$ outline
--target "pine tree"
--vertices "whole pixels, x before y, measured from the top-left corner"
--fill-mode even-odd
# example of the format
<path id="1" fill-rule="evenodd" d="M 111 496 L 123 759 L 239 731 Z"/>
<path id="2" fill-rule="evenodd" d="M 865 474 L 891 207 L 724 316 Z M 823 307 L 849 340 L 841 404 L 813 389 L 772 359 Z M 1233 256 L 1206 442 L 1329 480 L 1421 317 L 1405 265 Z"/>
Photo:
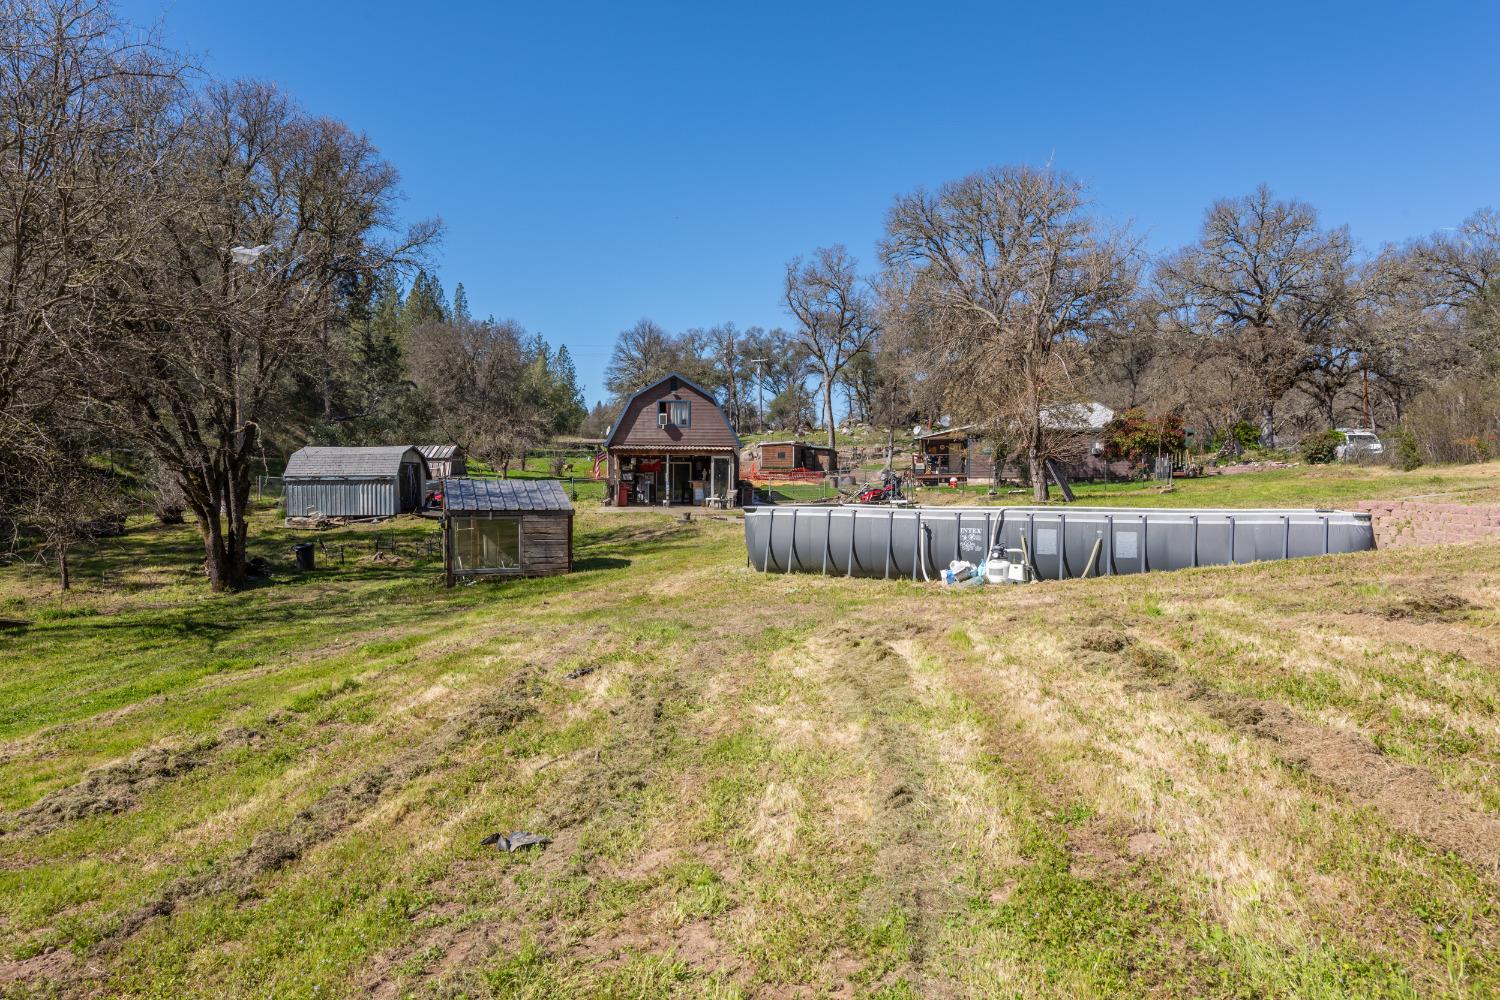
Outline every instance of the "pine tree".
<path id="1" fill-rule="evenodd" d="M 566 345 L 560 345 L 552 361 L 553 379 L 558 388 L 559 411 L 558 428 L 561 433 L 575 433 L 587 415 L 585 398 L 578 384 L 576 368 Z"/>
<path id="2" fill-rule="evenodd" d="M 426 323 L 441 323 L 447 321 L 449 312 L 440 280 L 423 270 L 419 270 L 402 308 L 402 326 L 406 333 Z"/>
<path id="3" fill-rule="evenodd" d="M 461 322 L 467 321 L 471 318 L 465 288 L 462 282 L 458 282 L 455 288 L 451 313 L 454 321 Z"/>

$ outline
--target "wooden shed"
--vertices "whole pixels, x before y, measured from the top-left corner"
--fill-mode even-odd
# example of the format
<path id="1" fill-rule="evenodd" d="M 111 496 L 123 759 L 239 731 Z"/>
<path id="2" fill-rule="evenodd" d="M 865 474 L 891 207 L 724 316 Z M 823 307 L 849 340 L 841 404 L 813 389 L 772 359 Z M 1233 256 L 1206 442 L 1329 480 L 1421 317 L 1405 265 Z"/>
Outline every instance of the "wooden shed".
<path id="1" fill-rule="evenodd" d="M 995 465 L 992 445 L 971 426 L 963 426 L 937 430 L 916 436 L 912 462 L 913 476 L 920 482 L 928 484 L 942 483 L 956 478 L 960 483 L 983 484 L 994 483 Z"/>
<path id="2" fill-rule="evenodd" d="M 827 473 L 837 471 L 837 458 L 835 449 L 802 441 L 767 441 L 752 445 L 752 457 L 756 470 L 763 475 L 777 472 L 806 471 Z"/>
<path id="3" fill-rule="evenodd" d="M 285 517 L 371 518 L 390 517 L 422 509 L 428 475 L 426 461 L 416 447 L 401 445 L 373 447 L 305 447 L 291 454 L 283 474 Z"/>
<path id="4" fill-rule="evenodd" d="M 461 447 L 455 444 L 430 444 L 416 446 L 428 464 L 430 478 L 437 479 L 466 476 L 468 471 L 466 457 Z"/>
<path id="5" fill-rule="evenodd" d="M 663 505 L 734 506 L 737 494 L 740 442 L 725 413 L 710 393 L 677 373 L 653 382 L 628 399 L 605 441 L 608 459 L 606 503 L 618 505 Z"/>
<path id="6" fill-rule="evenodd" d="M 496 576 L 534 576 L 562 574 L 571 571 L 573 508 L 559 480 L 449 478 L 443 481 L 442 527 L 446 584 L 451 587 L 457 578 Z"/>

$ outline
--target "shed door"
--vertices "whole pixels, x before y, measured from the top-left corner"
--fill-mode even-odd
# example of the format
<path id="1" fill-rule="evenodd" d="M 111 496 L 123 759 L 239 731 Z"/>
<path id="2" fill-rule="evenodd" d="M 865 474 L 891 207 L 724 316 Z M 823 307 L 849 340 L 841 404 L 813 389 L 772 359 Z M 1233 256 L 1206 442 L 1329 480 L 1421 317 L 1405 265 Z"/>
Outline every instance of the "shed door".
<path id="1" fill-rule="evenodd" d="M 400 505 L 399 510 L 403 512 L 417 509 L 420 505 L 420 492 L 423 485 L 418 483 L 419 473 L 419 466 L 414 463 L 403 463 L 401 467 L 400 480 Z"/>

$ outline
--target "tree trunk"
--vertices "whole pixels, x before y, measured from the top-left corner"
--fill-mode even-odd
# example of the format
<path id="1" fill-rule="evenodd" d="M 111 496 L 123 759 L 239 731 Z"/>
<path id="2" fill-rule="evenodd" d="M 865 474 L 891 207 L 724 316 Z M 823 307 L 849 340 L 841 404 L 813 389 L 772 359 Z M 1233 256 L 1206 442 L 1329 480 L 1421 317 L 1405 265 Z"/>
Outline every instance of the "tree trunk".
<path id="1" fill-rule="evenodd" d="M 61 590 L 68 591 L 70 588 L 70 569 L 68 557 L 69 551 L 69 547 L 65 544 L 59 547 L 59 556 L 58 554 Z"/>
<path id="2" fill-rule="evenodd" d="M 331 342 L 328 326 L 325 322 L 322 329 L 321 343 L 322 349 L 321 382 L 322 408 L 322 415 L 325 423 L 331 422 L 332 412 L 331 394 L 332 388 L 331 349 Z"/>
<path id="3" fill-rule="evenodd" d="M 1260 443 L 1264 448 L 1275 448 L 1274 417 L 1274 403 L 1268 400 L 1262 403 L 1262 410 L 1260 434 Z"/>
<path id="4" fill-rule="evenodd" d="M 1049 498 L 1049 489 L 1044 457 L 1036 448 L 1028 448 L 1028 470 L 1032 485 L 1034 502 L 1045 503 Z"/>
<path id="5" fill-rule="evenodd" d="M 241 589 L 247 581 L 246 551 L 248 539 L 247 513 L 249 493 L 248 467 L 231 470 L 218 466 L 207 473 L 207 503 L 198 498 L 191 502 L 205 548 L 204 568 L 212 591 L 216 593 L 232 592 Z"/>
<path id="6" fill-rule="evenodd" d="M 1044 448 L 1043 433 L 1038 409 L 1038 415 L 1034 420 L 1028 438 L 1026 454 L 1034 501 L 1038 503 L 1045 503 L 1049 498 L 1049 488 L 1045 463 L 1046 454 Z"/>
<path id="7" fill-rule="evenodd" d="M 824 376 L 825 418 L 827 422 L 827 439 L 829 449 L 836 454 L 836 434 L 834 424 L 833 396 L 834 386 L 832 376 L 825 371 Z"/>
<path id="8" fill-rule="evenodd" d="M 203 538 L 205 549 L 204 567 L 212 591 L 216 593 L 226 592 L 232 589 L 231 583 L 233 575 L 224 543 L 219 513 L 215 510 L 210 512 L 198 514 L 200 533 Z"/>

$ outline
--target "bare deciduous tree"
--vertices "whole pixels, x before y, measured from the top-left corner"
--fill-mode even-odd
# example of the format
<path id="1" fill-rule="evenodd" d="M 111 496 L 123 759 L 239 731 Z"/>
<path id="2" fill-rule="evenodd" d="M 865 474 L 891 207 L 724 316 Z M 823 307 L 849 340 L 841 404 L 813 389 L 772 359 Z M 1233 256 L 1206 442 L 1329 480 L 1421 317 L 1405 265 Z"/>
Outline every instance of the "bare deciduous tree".
<path id="1" fill-rule="evenodd" d="M 1315 209 L 1303 202 L 1277 200 L 1264 185 L 1250 196 L 1218 201 L 1207 212 L 1200 241 L 1163 261 L 1156 274 L 1158 294 L 1169 309 L 1165 317 L 1178 329 L 1196 335 L 1206 346 L 1200 350 L 1217 350 L 1237 368 L 1237 378 L 1256 387 L 1262 442 L 1275 444 L 1275 406 L 1313 364 L 1315 344 L 1341 322 L 1353 304 L 1348 288 L 1354 247 L 1345 229 L 1321 230 Z"/>
<path id="2" fill-rule="evenodd" d="M 1410 262 L 1425 276 L 1430 308 L 1452 314 L 1461 325 L 1472 345 L 1493 364 L 1500 352 L 1500 251 L 1500 212 L 1484 208 L 1466 219 L 1454 230 L 1440 232 L 1413 245 L 1408 252 Z"/>
<path id="3" fill-rule="evenodd" d="M 449 323 L 426 323 L 411 333 L 412 358 L 419 386 L 430 400 L 436 424 L 447 438 L 461 445 L 467 453 L 508 474 L 510 464 L 546 442 L 553 416 L 544 358 L 541 365 L 526 331 L 517 322 L 479 323 L 466 319 Z"/>
<path id="4" fill-rule="evenodd" d="M 308 117 L 270 85 L 212 85 L 196 100 L 162 109 L 128 167 L 129 204 L 94 235 L 97 245 L 119 248 L 83 315 L 90 332 L 71 344 L 76 378 L 113 426 L 176 476 L 204 541 L 206 574 L 215 591 L 236 589 L 244 584 L 252 466 L 258 457 L 262 423 L 290 370 L 317 365 L 319 338 L 348 282 L 401 261 L 436 236 L 437 223 L 420 224 L 388 244 L 397 175 L 363 136 L 332 120 Z"/>
<path id="5" fill-rule="evenodd" d="M 1432 276 L 1410 249 L 1388 249 L 1367 268 L 1365 296 L 1369 334 L 1363 366 L 1371 378 L 1376 408 L 1385 410 L 1389 425 L 1401 422 L 1415 397 L 1435 381 L 1450 373 L 1472 370 L 1475 361 L 1462 336 L 1460 312 L 1438 304 L 1441 294 L 1432 287 Z"/>
<path id="6" fill-rule="evenodd" d="M 935 195 L 922 190 L 898 198 L 889 213 L 882 252 L 893 281 L 907 297 L 937 313 L 923 355 L 925 378 L 939 388 L 950 414 L 1011 438 L 1025 455 L 1036 499 L 1047 499 L 1044 463 L 1050 454 L 1048 410 L 1082 401 L 1088 365 L 1085 341 L 1113 321 L 1128 300 L 1135 284 L 1134 249 L 1123 233 L 1109 231 L 1087 213 L 1082 185 L 1055 171 L 1021 166 L 990 169 L 943 186 Z"/>
<path id="7" fill-rule="evenodd" d="M 1155 381 L 1153 377 L 1169 360 L 1164 354 L 1165 343 L 1157 322 L 1160 310 L 1156 302 L 1147 296 L 1136 296 L 1120 314 L 1119 320 L 1103 329 L 1091 340 L 1090 353 L 1094 368 L 1094 378 L 1101 400 L 1119 410 L 1129 410 L 1148 405 L 1147 397 Z"/>
<path id="8" fill-rule="evenodd" d="M 0 512 L 28 486 L 16 473 L 24 467 L 47 468 L 46 457 L 69 436 L 56 425 L 88 415 L 89 401 L 68 386 L 65 344 L 86 334 L 79 299 L 93 293 L 117 245 L 95 243 L 95 236 L 112 216 L 130 207 L 124 167 L 132 162 L 134 142 L 179 93 L 183 62 L 157 45 L 149 33 L 132 32 L 112 17 L 107 5 L 86 0 L 0 0 Z"/>
<path id="9" fill-rule="evenodd" d="M 76 547 L 106 533 L 119 533 L 127 504 L 119 480 L 104 471 L 89 466 L 85 453 L 73 448 L 54 448 L 43 452 L 46 474 L 28 477 L 14 504 L 15 514 L 25 527 L 40 537 L 39 555 L 44 559 L 50 557 L 56 564 L 61 588 L 68 591 L 72 583 L 71 554 Z"/>
<path id="10" fill-rule="evenodd" d="M 864 281 L 857 273 L 857 262 L 842 245 L 817 249 L 809 262 L 797 258 L 787 264 L 784 289 L 784 302 L 799 324 L 793 334 L 807 353 L 823 393 L 828 448 L 836 449 L 836 425 L 833 402 L 839 376 L 851 359 L 865 349 L 877 330 L 875 306 Z"/>
<path id="11" fill-rule="evenodd" d="M 644 318 L 618 335 L 605 375 L 605 386 L 618 397 L 626 397 L 678 367 L 680 360 L 678 346 L 670 333 L 654 321 Z"/>

